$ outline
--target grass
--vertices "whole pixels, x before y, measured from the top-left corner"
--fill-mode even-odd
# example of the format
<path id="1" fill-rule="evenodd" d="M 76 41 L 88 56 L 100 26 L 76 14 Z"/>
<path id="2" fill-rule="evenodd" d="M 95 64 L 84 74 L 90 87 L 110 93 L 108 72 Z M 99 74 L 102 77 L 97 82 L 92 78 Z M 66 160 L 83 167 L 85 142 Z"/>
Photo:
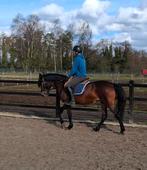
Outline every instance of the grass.
<path id="1" fill-rule="evenodd" d="M 88 77 L 92 80 L 107 80 L 115 82 L 128 82 L 130 80 L 134 80 L 135 82 L 142 83 L 147 83 L 147 77 L 143 77 L 142 75 L 124 74 L 118 74 L 104 73 L 98 74 L 100 73 L 88 73 Z M 34 73 L 18 72 L 1 72 L 0 74 L 0 78 L 3 79 L 18 79 L 33 80 L 37 80 L 38 78 L 39 73 Z"/>
<path id="2" fill-rule="evenodd" d="M 143 77 L 142 75 L 138 75 L 122 74 L 109 74 L 111 73 L 105 74 L 99 74 L 95 73 L 97 74 L 89 74 L 87 75 L 91 78 L 89 79 L 96 80 L 108 80 L 114 82 L 130 82 L 128 81 L 133 80 L 138 83 L 147 83 L 147 77 Z"/>
<path id="3" fill-rule="evenodd" d="M 37 80 L 38 78 L 38 73 L 32 73 L 18 72 L 5 72 L 7 73 L 4 72 L 2 73 L 0 73 L 0 78 L 3 79 L 11 79 L 26 80 Z"/>

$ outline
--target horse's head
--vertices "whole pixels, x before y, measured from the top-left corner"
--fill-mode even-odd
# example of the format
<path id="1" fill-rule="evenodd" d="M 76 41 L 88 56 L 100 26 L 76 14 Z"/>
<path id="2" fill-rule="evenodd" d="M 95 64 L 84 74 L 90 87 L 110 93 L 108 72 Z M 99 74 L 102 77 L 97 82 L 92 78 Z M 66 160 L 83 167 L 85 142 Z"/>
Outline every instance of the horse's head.
<path id="1" fill-rule="evenodd" d="M 38 87 L 42 87 L 41 86 L 43 79 L 43 74 L 41 73 L 39 73 L 38 83 Z"/>
<path id="2" fill-rule="evenodd" d="M 39 76 L 38 83 L 38 87 L 42 88 L 41 89 L 41 93 L 44 95 L 46 91 L 48 95 L 50 91 L 52 89 L 62 88 L 64 84 L 67 80 L 68 79 L 67 76 L 60 74 L 53 73 L 43 74 L 40 73 Z"/>
<path id="3" fill-rule="evenodd" d="M 38 83 L 38 87 L 42 88 L 41 89 L 41 94 L 44 96 L 48 95 L 51 89 L 55 89 L 55 84 L 53 80 L 51 75 L 47 74 L 45 74 L 39 73 Z"/>

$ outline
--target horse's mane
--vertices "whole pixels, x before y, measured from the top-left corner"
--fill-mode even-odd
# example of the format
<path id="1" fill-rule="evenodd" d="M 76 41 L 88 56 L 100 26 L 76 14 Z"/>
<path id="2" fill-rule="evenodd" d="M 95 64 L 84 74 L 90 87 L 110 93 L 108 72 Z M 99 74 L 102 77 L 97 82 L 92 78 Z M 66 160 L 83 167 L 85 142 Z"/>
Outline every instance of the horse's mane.
<path id="1" fill-rule="evenodd" d="M 66 75 L 57 73 L 47 73 L 42 75 L 44 78 L 44 80 L 49 81 L 49 80 L 54 81 L 64 81 L 68 79 L 68 77 Z"/>

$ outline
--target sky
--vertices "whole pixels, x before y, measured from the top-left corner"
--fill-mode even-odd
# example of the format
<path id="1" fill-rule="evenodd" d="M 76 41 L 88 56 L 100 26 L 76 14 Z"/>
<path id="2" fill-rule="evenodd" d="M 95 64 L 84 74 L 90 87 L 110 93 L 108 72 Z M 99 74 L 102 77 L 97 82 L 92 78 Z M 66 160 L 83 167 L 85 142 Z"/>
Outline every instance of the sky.
<path id="1" fill-rule="evenodd" d="M 65 30 L 70 23 L 75 22 L 75 28 L 78 28 L 82 22 L 87 22 L 92 30 L 93 36 L 93 41 L 96 42 L 102 39 L 108 39 L 115 42 L 118 41 L 118 42 L 129 41 L 133 47 L 139 50 L 147 50 L 147 0 L 22 0 L 0 0 L 0 32 L 5 32 L 6 34 L 10 34 L 10 28 L 13 20 L 16 16 L 19 13 L 26 17 L 29 15 L 34 14 L 38 15 L 42 23 L 49 27 L 52 21 L 56 19 L 60 19 L 61 25 Z"/>

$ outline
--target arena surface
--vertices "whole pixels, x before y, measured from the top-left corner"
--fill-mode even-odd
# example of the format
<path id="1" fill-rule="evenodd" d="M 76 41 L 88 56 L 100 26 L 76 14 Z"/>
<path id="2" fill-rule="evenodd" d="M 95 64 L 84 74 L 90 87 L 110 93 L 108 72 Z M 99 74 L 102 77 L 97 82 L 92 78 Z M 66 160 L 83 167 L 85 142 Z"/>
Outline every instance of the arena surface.
<path id="1" fill-rule="evenodd" d="M 15 106 L 11 107 L 7 106 L 0 106 L 0 112 L 4 114 L 0 114 L 0 170 L 147 170 L 147 128 L 139 127 L 140 128 L 132 127 L 126 127 L 125 135 L 119 135 L 119 126 L 105 125 L 100 132 L 94 132 L 92 129 L 94 125 L 93 124 L 79 123 L 74 123 L 74 128 L 71 130 L 61 129 L 59 122 L 51 121 L 45 118 L 56 118 L 55 110 L 32 108 L 20 108 Z M 5 103 L 32 104 L 37 106 L 44 105 L 55 104 L 55 98 L 49 97 L 38 97 L 6 95 L 1 95 L 0 97 L 1 103 Z M 73 111 L 73 119 L 90 120 L 97 120 L 99 113 L 87 112 Z M 134 121 L 145 123 L 147 119 L 146 114 L 134 114 Z M 30 119 L 34 116 L 37 116 L 43 119 Z M 5 117 L 9 113 L 16 117 Z M 26 116 L 30 118 L 18 118 L 21 116 Z M 125 118 L 129 116 L 126 111 Z M 111 115 L 107 115 L 111 120 Z M 64 114 L 64 118 L 66 118 L 66 114 Z"/>
<path id="2" fill-rule="evenodd" d="M 0 170 L 147 170 L 147 128 L 138 128 L 126 127 L 126 131 L 125 135 L 120 135 L 118 126 L 107 125 L 102 128 L 100 132 L 94 132 L 92 129 L 93 124 L 75 123 L 72 130 L 61 129 L 59 122 L 52 121 L 32 119 L 16 118 L 0 116 Z"/>

